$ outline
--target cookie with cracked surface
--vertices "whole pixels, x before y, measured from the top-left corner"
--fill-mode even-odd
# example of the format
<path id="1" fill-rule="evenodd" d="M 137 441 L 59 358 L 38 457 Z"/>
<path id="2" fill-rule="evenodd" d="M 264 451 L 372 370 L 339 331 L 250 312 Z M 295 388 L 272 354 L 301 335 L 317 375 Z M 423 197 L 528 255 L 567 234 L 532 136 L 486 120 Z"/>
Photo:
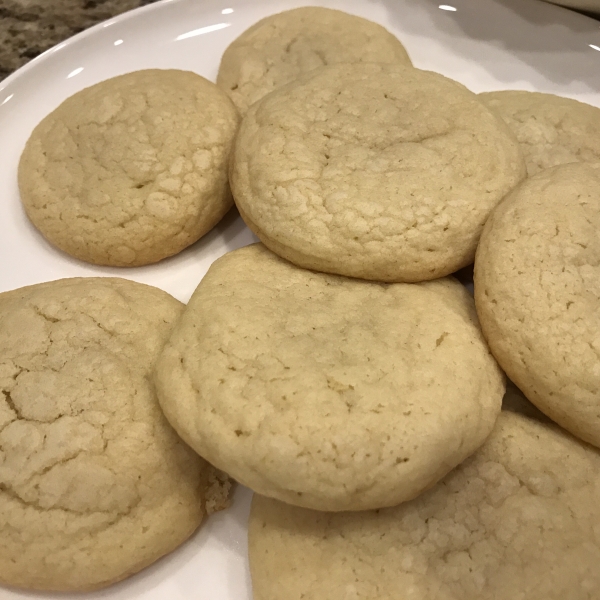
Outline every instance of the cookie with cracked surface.
<path id="1" fill-rule="evenodd" d="M 593 162 L 600 161 L 600 108 L 568 98 L 546 93 L 512 90 L 480 93 L 479 98 L 488 106 L 498 112 L 519 140 L 526 162 L 529 176 L 559 164 L 575 162 Z"/>
<path id="2" fill-rule="evenodd" d="M 483 331 L 496 358 L 511 379 L 543 413 L 581 439 L 600 447 L 600 271 L 600 163 L 574 163 L 547 169 L 528 179 L 497 207 L 486 224 L 476 256 L 474 276 L 475 300 Z"/>
<path id="3" fill-rule="evenodd" d="M 134 574 L 177 547 L 197 529 L 207 512 L 225 507 L 229 482 L 181 441 L 162 414 L 149 378 L 149 372 L 183 305 L 163 291 L 122 279 L 91 278 L 59 280 L 0 294 L 0 528 L 0 583 L 26 589 L 74 591 L 100 588 Z"/>
<path id="4" fill-rule="evenodd" d="M 477 322 L 472 297 L 452 278 L 419 284 L 379 284 L 302 270 L 273 254 L 260 243 L 227 254 L 214 263 L 198 287 L 157 362 L 155 381 L 160 404 L 175 429 L 199 454 L 243 484 L 260 493 L 293 504 L 328 511 L 358 510 L 394 505 L 417 496 L 477 449 L 489 434 L 499 413 L 504 389 L 504 377 L 486 347 Z"/>
<path id="5" fill-rule="evenodd" d="M 254 600 L 346 600 L 350 598 L 376 600 L 401 598 L 419 600 L 595 600 L 600 588 L 600 509 L 598 505 L 600 457 L 598 450 L 575 439 L 553 424 L 503 409 L 490 437 L 479 450 L 430 490 L 409 503 L 383 510 L 340 514 L 322 513 L 294 507 L 255 494 L 249 521 L 249 558 Z"/>
<path id="6" fill-rule="evenodd" d="M 242 124 L 234 148 L 231 181 L 235 200 L 243 219 L 269 249 L 304 268 L 379 281 L 416 282 L 445 276 L 471 263 L 483 224 L 494 206 L 526 176 L 525 166 L 517 140 L 504 123 L 463 86 L 438 74 L 396 65 L 357 64 L 327 66 L 277 90 L 250 108 Z"/>
<path id="7" fill-rule="evenodd" d="M 30 220 L 49 242 L 76 258 L 95 264 L 118 266 L 137 266 L 153 263 L 179 252 L 196 241 L 216 224 L 232 206 L 227 174 L 231 149 L 239 118 L 235 106 L 217 86 L 195 73 L 176 70 L 143 70 L 112 78 L 80 91 L 65 101 L 36 127 L 27 143 L 19 164 L 19 186 L 22 202 Z"/>
<path id="8" fill-rule="evenodd" d="M 241 34 L 226 50 L 222 58 L 216 83 L 224 89 L 240 111 L 245 114 L 249 106 L 275 89 L 296 79 L 301 75 L 316 68 L 332 64 L 365 62 L 411 64 L 410 58 L 400 41 L 383 27 L 373 22 L 341 11 L 318 7 L 302 7 L 266 17 Z"/>

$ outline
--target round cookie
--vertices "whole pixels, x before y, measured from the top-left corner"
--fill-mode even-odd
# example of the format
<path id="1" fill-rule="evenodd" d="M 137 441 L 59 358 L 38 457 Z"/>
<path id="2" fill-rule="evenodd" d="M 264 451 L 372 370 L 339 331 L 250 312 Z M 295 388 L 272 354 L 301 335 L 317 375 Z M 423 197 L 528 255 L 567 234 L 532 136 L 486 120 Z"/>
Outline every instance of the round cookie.
<path id="1" fill-rule="evenodd" d="M 399 507 L 356 513 L 322 513 L 294 507 L 255 494 L 249 520 L 249 556 L 254 600 L 346 600 L 350 598 L 373 600 L 397 598 L 412 600 L 596 600 L 600 584 L 600 507 L 597 501 L 600 493 L 600 453 L 551 424 L 503 410 L 490 437 L 481 449 L 425 494 Z"/>
<path id="2" fill-rule="evenodd" d="M 162 414 L 148 374 L 183 305 L 163 291 L 117 278 L 62 279 L 0 294 L 0 583 L 24 589 L 78 591 L 100 588 L 134 574 L 177 547 L 197 529 L 206 514 L 226 505 L 229 483 L 179 439 Z"/>
<path id="3" fill-rule="evenodd" d="M 574 162 L 589 162 L 600 161 L 600 108 L 571 99 L 545 93 L 511 90 L 481 93 L 479 97 L 487 106 L 498 112 L 519 140 L 526 162 L 529 176 L 556 165 Z"/>
<path id="4" fill-rule="evenodd" d="M 155 381 L 159 400 L 167 418 L 187 443 L 207 460 L 253 490 L 292 504 L 328 511 L 358 510 L 393 505 L 412 498 L 432 485 L 481 445 L 490 432 L 500 409 L 505 382 L 480 333 L 471 297 L 460 284 L 451 278 L 420 284 L 377 284 L 302 270 L 276 256 L 259 243 L 230 253 L 216 261 L 198 287 L 156 364 Z"/>
<path id="5" fill-rule="evenodd" d="M 472 262 L 482 226 L 490 211 L 525 175 L 525 166 L 516 139 L 499 117 L 492 113 L 467 88 L 438 74 L 397 65 L 358 64 L 326 66 L 274 92 L 248 110 L 236 140 L 231 176 L 234 198 L 244 220 L 268 248 L 301 267 L 378 281 L 415 282 L 446 276 Z"/>
<path id="6" fill-rule="evenodd" d="M 227 173 L 230 154 L 239 119 L 234 105 L 217 86 L 195 73 L 176 70 L 144 70 L 109 79 L 79 92 L 67 99 L 35 128 L 21 156 L 18 175 L 22 203 L 30 220 L 49 242 L 76 258 L 95 264 L 118 266 L 138 266 L 156 262 L 179 252 L 196 241 L 216 224 L 232 206 Z"/>
<path id="7" fill-rule="evenodd" d="M 508 375 L 534 404 L 554 421 L 585 441 L 600 447 L 600 270 L 600 164 L 573 163 L 552 168 L 539 173 L 526 181 L 497 207 L 486 224 L 476 256 L 474 278 L 476 304 L 483 331 L 496 358 Z"/>
<path id="8" fill-rule="evenodd" d="M 359 63 L 363 62 L 412 64 L 405 49 L 398 39 L 381 26 L 368 20 L 339 11 L 320 7 L 302 7 L 266 17 L 241 34 L 226 50 L 222 58 L 216 83 L 225 90 L 241 113 L 245 113 L 249 106 L 275 89 L 296 79 L 301 75 L 321 66 L 339 63 Z"/>

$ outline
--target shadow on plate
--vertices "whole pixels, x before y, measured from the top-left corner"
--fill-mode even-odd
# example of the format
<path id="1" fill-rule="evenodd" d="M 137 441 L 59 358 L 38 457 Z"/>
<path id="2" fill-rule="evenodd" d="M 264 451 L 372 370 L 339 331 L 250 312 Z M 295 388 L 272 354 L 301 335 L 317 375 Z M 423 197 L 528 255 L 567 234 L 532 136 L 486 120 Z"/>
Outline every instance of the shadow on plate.
<path id="1" fill-rule="evenodd" d="M 499 80 L 509 84 L 517 81 L 513 61 L 498 60 L 497 55 L 486 56 L 485 51 L 473 57 L 473 40 L 486 42 L 514 54 L 518 59 L 542 74 L 547 79 L 559 85 L 578 82 L 594 92 L 600 92 L 600 52 L 590 48 L 590 44 L 600 45 L 600 25 L 587 17 L 565 8 L 532 0 L 448 0 L 456 11 L 440 10 L 440 0 L 423 0 L 416 11 L 390 10 L 388 15 L 391 23 L 399 29 L 418 35 L 422 32 L 424 20 L 428 21 L 428 31 L 439 30 L 439 38 L 456 53 L 483 66 Z"/>

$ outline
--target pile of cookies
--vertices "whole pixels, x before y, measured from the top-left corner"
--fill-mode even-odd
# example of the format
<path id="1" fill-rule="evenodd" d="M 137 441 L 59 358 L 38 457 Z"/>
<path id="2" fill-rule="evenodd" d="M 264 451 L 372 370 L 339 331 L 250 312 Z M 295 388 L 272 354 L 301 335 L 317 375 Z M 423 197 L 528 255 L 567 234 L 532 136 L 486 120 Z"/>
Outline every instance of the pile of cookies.
<path id="1" fill-rule="evenodd" d="M 600 109 L 547 94 L 495 92 L 477 96 L 452 79 L 413 67 L 404 46 L 381 26 L 336 10 L 306 7 L 265 18 L 241 35 L 224 53 L 216 85 L 191 72 L 148 70 L 121 76 L 79 92 L 41 122 L 26 145 L 18 171 L 22 202 L 31 221 L 53 245 L 94 264 L 129 266 L 153 263 L 184 249 L 213 227 L 233 203 L 261 242 L 229 253 L 214 262 L 185 307 L 160 290 L 114 277 L 63 280 L 0 293 L 0 582 L 28 589 L 81 590 L 102 587 L 137 572 L 187 539 L 207 514 L 227 506 L 232 478 L 255 491 L 249 525 L 249 552 L 254 600 L 447 599 L 597 599 L 600 595 L 600 255 Z M 474 263 L 474 298 L 451 274 Z"/>

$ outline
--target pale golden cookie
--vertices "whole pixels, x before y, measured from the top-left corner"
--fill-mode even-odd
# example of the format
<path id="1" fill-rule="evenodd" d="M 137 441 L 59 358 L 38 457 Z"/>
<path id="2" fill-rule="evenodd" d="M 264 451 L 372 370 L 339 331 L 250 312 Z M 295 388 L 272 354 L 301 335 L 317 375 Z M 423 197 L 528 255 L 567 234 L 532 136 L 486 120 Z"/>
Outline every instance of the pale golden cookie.
<path id="1" fill-rule="evenodd" d="M 148 374 L 183 305 L 161 290 L 121 279 L 90 278 L 61 280 L 0 294 L 0 503 L 0 583 L 26 589 L 70 591 L 97 589 L 136 573 L 182 543 L 198 528 L 206 513 L 222 508 L 227 501 L 229 481 L 206 463 L 179 439 L 163 416 Z"/>
<path id="2" fill-rule="evenodd" d="M 459 283 L 450 278 L 422 284 L 378 284 L 301 270 L 257 244 L 229 253 L 214 263 L 196 290 L 156 365 L 155 379 L 159 400 L 171 424 L 199 454 L 254 491 L 297 505 L 331 511 L 356 510 L 393 505 L 412 498 L 437 481 L 480 446 L 491 431 L 500 408 L 505 382 L 480 333 L 471 297 Z"/>
<path id="3" fill-rule="evenodd" d="M 296 79 L 305 73 L 328 64 L 366 62 L 411 64 L 409 57 L 399 40 L 381 26 L 368 20 L 336 10 L 319 7 L 302 7 L 266 17 L 241 34 L 226 50 L 222 58 L 216 83 L 223 88 L 240 111 L 245 114 L 249 106 L 273 90 Z"/>
<path id="4" fill-rule="evenodd" d="M 497 360 L 509 376 L 535 405 L 552 419 L 578 437 L 600 447 L 600 279 L 600 164 L 575 163 L 555 167 L 539 173 L 526 181 L 497 207 L 486 224 L 476 256 L 474 277 L 476 305 L 483 331 Z"/>
<path id="5" fill-rule="evenodd" d="M 196 241 L 216 224 L 232 205 L 227 175 L 230 153 L 239 117 L 233 104 L 216 85 L 194 73 L 176 70 L 144 70 L 109 79 L 79 92 L 67 99 L 34 129 L 19 162 L 19 187 L 26 214 L 48 241 L 74 257 L 96 264 L 119 266 L 135 266 L 153 263 L 179 252 Z"/>
<path id="6" fill-rule="evenodd" d="M 529 176 L 549 167 L 572 162 L 591 162 L 600 161 L 600 108 L 595 107 L 575 100 L 545 93 L 509 90 L 478 94 L 479 98 L 502 117 L 520 142 L 526 162 Z"/>
<path id="7" fill-rule="evenodd" d="M 490 437 L 480 450 L 429 491 L 414 500 L 394 508 L 366 512 L 335 514 L 309 511 L 254 495 L 249 524 L 249 554 L 254 600 L 597 600 L 600 587 L 600 477 L 600 453 L 554 425 L 503 410 Z"/>
<path id="8" fill-rule="evenodd" d="M 301 267 L 378 281 L 423 281 L 447 275 L 472 262 L 482 226 L 493 207 L 525 176 L 525 167 L 517 141 L 500 118 L 485 107 L 476 96 L 461 85 L 438 74 L 397 65 L 356 64 L 324 67 L 274 92 L 248 110 L 236 141 L 230 178 L 234 197 L 243 219 L 268 248 Z"/>

